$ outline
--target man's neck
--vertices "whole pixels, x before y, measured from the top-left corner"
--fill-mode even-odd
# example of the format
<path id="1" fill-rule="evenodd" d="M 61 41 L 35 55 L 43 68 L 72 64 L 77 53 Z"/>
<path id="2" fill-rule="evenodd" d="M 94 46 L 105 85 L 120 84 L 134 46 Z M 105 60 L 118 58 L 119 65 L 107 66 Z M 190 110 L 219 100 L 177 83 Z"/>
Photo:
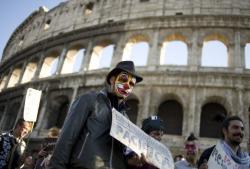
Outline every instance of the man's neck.
<path id="1" fill-rule="evenodd" d="M 239 149 L 239 145 L 235 145 L 230 142 L 231 141 L 226 140 L 225 141 L 230 147 L 234 152 L 236 155 L 237 153 L 237 152 Z"/>

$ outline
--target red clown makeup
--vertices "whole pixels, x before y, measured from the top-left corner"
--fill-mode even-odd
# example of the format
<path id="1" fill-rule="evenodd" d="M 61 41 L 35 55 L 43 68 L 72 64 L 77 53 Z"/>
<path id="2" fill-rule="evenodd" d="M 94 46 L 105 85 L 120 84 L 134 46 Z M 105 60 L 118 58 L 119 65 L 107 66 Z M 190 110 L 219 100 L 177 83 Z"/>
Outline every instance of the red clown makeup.
<path id="1" fill-rule="evenodd" d="M 118 97 L 126 98 L 131 92 L 132 94 L 133 87 L 135 86 L 136 82 L 136 78 L 129 74 L 125 72 L 120 72 L 122 73 L 119 73 L 115 81 L 115 91 Z"/>

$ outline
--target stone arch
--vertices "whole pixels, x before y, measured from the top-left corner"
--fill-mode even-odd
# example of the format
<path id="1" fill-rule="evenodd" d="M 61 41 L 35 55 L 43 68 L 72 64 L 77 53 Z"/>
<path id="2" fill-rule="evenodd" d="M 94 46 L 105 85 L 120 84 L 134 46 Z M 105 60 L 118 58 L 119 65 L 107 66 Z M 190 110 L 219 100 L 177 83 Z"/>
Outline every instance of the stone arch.
<path id="1" fill-rule="evenodd" d="M 10 87 L 14 87 L 19 81 L 21 75 L 22 69 L 21 65 L 17 66 L 12 72 L 7 86 L 9 88 Z"/>
<path id="2" fill-rule="evenodd" d="M 232 109 L 232 105 L 230 105 L 228 101 L 222 96 L 217 96 L 213 95 L 215 96 L 209 96 L 204 99 L 202 103 L 202 106 L 208 103 L 213 102 L 220 104 L 225 107 L 226 111 L 231 114 Z"/>
<path id="3" fill-rule="evenodd" d="M 201 64 L 202 66 L 221 67 L 228 67 L 230 62 L 229 52 L 229 39 L 225 36 L 221 34 L 215 33 L 214 34 L 210 34 L 204 37 L 203 42 L 202 53 L 201 60 Z M 215 63 L 214 60 L 217 60 Z"/>
<path id="4" fill-rule="evenodd" d="M 25 83 L 31 81 L 34 76 L 37 69 L 38 64 L 38 60 L 36 59 L 34 59 L 30 61 L 27 65 L 25 69 L 21 83 Z"/>
<path id="5" fill-rule="evenodd" d="M 4 88 L 7 82 L 8 76 L 6 75 L 4 75 L 1 80 L 0 83 L 0 90 L 1 92 Z"/>
<path id="6" fill-rule="evenodd" d="M 42 78 L 50 76 L 56 73 L 56 70 L 58 65 L 58 61 L 60 53 L 57 51 L 53 51 L 49 53 L 44 59 L 42 67 L 40 73 L 39 77 Z"/>
<path id="7" fill-rule="evenodd" d="M 219 138 L 221 134 L 220 127 L 221 129 L 221 123 L 224 119 L 229 113 L 229 112 L 226 105 L 226 100 L 224 99 L 225 98 L 213 96 L 215 97 L 210 97 L 203 103 L 201 108 L 200 125 L 200 137 Z"/>
<path id="8" fill-rule="evenodd" d="M 130 60 L 134 61 L 135 65 L 138 66 L 144 66 L 147 64 L 147 60 L 149 51 L 149 39 L 147 35 L 137 34 L 138 35 L 134 35 L 129 38 L 123 50 L 123 53 L 122 60 Z"/>
<path id="9" fill-rule="evenodd" d="M 139 101 L 138 97 L 133 94 L 131 94 L 127 99 L 126 103 L 129 107 L 128 111 L 127 109 L 127 114 L 130 120 L 135 124 L 136 124 L 138 116 L 139 106 L 140 101 Z"/>
<path id="10" fill-rule="evenodd" d="M 4 130 L 9 130 L 13 129 L 14 125 L 15 125 L 16 117 L 18 116 L 18 112 L 20 108 L 21 104 L 21 102 L 20 101 L 16 101 L 14 102 L 13 102 L 8 106 L 6 114 L 4 121 Z"/>
<path id="11" fill-rule="evenodd" d="M 188 57 L 188 43 L 187 38 L 180 34 L 172 34 L 167 36 L 166 36 L 162 44 L 160 58 L 160 64 L 162 65 L 166 64 L 175 65 L 187 65 Z"/>
<path id="12" fill-rule="evenodd" d="M 178 135 L 182 135 L 183 117 L 183 104 L 178 100 L 180 100 L 179 97 L 173 94 L 170 94 L 166 95 L 162 98 L 160 103 L 158 107 L 158 110 L 157 115 L 163 119 L 163 120 L 166 124 L 168 126 L 166 131 L 168 135 L 169 134 Z"/>
<path id="13" fill-rule="evenodd" d="M 48 108 L 48 123 L 46 128 L 48 129 L 54 126 L 61 128 L 63 124 L 67 114 L 70 102 L 68 96 L 64 95 L 61 95 L 53 97 L 49 103 Z"/>
<path id="14" fill-rule="evenodd" d="M 69 48 L 66 54 L 66 55 L 61 72 L 61 74 L 64 74 L 78 72 L 80 70 L 82 62 L 84 57 L 85 51 L 86 50 L 81 44 L 77 44 Z"/>
<path id="15" fill-rule="evenodd" d="M 89 66 L 89 70 L 97 69 L 102 68 L 110 67 L 111 62 L 114 50 L 114 46 L 115 46 L 113 41 L 108 39 L 106 40 L 104 40 L 96 44 L 92 50 L 92 52 Z"/>

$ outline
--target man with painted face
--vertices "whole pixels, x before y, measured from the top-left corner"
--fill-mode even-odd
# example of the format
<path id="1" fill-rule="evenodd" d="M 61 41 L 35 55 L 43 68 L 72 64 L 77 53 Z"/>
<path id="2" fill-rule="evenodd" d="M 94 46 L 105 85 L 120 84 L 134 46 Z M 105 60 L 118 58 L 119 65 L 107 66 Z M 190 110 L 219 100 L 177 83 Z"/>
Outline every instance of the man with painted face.
<path id="1" fill-rule="evenodd" d="M 136 84 L 142 81 L 142 78 L 135 72 L 134 63 L 131 61 L 123 61 L 118 63 L 114 69 L 110 71 L 106 78 L 106 86 L 99 92 L 90 92 L 81 96 L 75 100 L 71 107 L 63 126 L 62 130 L 50 162 L 49 167 L 51 169 L 109 169 L 125 169 L 126 167 L 123 153 L 124 145 L 110 136 L 109 131 L 110 133 L 112 118 L 112 108 L 116 109 L 126 117 L 126 110 L 125 99 L 132 91 Z"/>
<path id="2" fill-rule="evenodd" d="M 226 154 L 233 160 L 240 165 L 241 165 L 241 169 L 249 169 L 250 167 L 250 158 L 247 152 L 242 151 L 240 145 L 242 143 L 244 136 L 244 126 L 243 122 L 241 118 L 237 116 L 231 116 L 227 118 L 222 122 L 222 138 L 220 142 L 221 145 Z M 198 169 L 208 169 L 208 167 L 207 163 L 209 159 L 209 158 L 213 151 L 215 147 L 216 146 L 214 146 L 207 149 L 202 153 L 200 158 L 198 162 Z"/>
<path id="3" fill-rule="evenodd" d="M 198 140 L 194 135 L 192 132 L 189 137 L 186 139 L 184 147 L 185 155 L 185 159 L 179 161 L 175 163 L 175 169 L 196 169 L 197 167 L 197 159 L 199 148 L 197 140 L 198 142 Z"/>

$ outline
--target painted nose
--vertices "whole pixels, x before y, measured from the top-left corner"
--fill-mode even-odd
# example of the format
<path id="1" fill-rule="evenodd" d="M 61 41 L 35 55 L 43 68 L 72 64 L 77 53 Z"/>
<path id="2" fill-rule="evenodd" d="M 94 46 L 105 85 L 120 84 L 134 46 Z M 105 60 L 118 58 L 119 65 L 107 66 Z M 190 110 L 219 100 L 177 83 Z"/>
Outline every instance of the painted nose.
<path id="1" fill-rule="evenodd" d="M 126 90 L 130 88 L 129 84 L 127 83 L 125 84 L 124 85 L 124 89 Z"/>

